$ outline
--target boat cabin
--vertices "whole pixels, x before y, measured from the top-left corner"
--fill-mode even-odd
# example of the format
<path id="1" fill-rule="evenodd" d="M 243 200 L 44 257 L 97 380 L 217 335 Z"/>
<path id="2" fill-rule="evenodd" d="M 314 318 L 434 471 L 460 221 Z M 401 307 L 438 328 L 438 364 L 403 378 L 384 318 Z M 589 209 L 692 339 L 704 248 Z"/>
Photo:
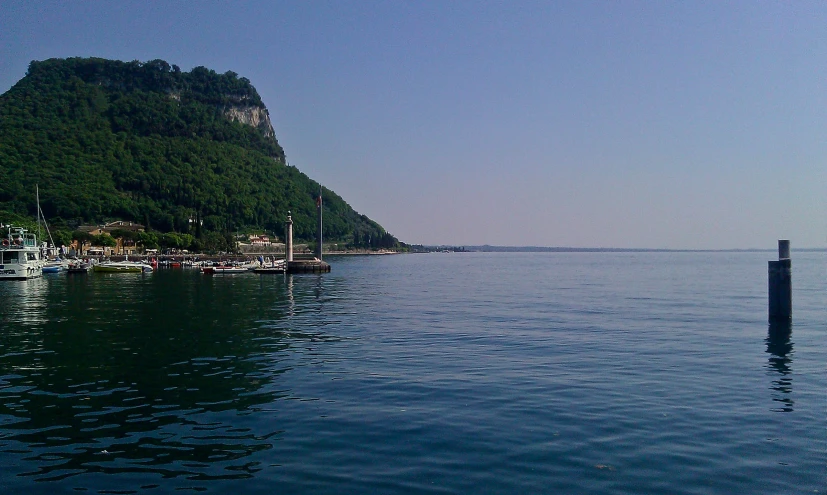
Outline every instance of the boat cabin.
<path id="1" fill-rule="evenodd" d="M 5 238 L 0 243 L 0 279 L 22 279 L 42 276 L 42 261 L 43 253 L 37 242 L 36 236 L 25 229 L 8 226 L 2 226 L 8 228 L 8 232 Z"/>
<path id="2" fill-rule="evenodd" d="M 10 251 L 0 251 L 0 265 L 11 264 L 26 264 L 30 261 L 38 261 L 37 253 L 33 252 L 14 251 Z"/>

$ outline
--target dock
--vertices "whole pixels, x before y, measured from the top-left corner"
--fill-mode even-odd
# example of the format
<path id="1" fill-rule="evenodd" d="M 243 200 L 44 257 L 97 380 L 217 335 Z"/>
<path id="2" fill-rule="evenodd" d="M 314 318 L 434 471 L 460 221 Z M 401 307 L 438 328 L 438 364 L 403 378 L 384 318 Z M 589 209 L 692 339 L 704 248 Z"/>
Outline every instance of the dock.
<path id="1" fill-rule="evenodd" d="M 290 274 L 307 273 L 327 273 L 331 271 L 331 266 L 322 260 L 322 205 L 321 190 L 317 200 L 318 218 L 316 257 L 298 257 L 294 258 L 292 237 L 293 227 L 292 217 L 289 211 L 285 225 L 285 245 L 286 273 Z"/>
<path id="2" fill-rule="evenodd" d="M 286 273 L 290 274 L 303 273 L 327 273 L 331 271 L 331 266 L 326 262 L 314 258 L 311 260 L 295 260 L 287 262 Z"/>

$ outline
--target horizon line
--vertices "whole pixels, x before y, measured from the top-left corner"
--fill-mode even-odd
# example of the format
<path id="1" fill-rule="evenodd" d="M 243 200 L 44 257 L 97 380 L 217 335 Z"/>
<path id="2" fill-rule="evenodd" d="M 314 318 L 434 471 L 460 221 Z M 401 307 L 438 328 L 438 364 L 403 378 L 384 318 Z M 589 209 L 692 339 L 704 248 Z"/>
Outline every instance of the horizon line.
<path id="1" fill-rule="evenodd" d="M 555 246 L 538 246 L 496 245 L 483 244 L 479 245 L 465 244 L 414 244 L 408 243 L 408 246 L 421 246 L 425 248 L 461 248 L 479 251 L 513 251 L 517 250 L 527 252 L 776 252 L 778 248 L 638 248 L 616 247 L 577 247 Z M 805 247 L 793 249 L 790 251 L 809 252 L 827 252 L 827 247 Z"/>

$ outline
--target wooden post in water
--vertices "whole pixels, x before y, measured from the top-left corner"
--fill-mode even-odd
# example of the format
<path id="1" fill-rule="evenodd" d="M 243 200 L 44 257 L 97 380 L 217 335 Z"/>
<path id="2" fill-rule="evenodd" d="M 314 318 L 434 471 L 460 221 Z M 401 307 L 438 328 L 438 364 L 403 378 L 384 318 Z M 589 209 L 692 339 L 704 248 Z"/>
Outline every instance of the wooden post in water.
<path id="1" fill-rule="evenodd" d="M 289 211 L 285 227 L 285 250 L 286 262 L 290 262 L 293 261 L 293 251 L 292 238 L 293 234 L 292 229 L 293 225 L 292 218 Z"/>
<path id="2" fill-rule="evenodd" d="M 768 313 L 770 321 L 779 321 L 790 320 L 792 316 L 791 264 L 790 255 L 790 240 L 778 240 L 779 261 L 768 261 Z"/>

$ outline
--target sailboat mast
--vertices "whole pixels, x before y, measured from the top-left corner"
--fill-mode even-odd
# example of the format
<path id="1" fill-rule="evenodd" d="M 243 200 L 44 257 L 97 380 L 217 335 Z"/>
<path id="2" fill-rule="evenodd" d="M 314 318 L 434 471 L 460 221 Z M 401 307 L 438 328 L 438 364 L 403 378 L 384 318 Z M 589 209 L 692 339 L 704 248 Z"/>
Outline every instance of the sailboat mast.
<path id="1" fill-rule="evenodd" d="M 39 201 L 39 186 L 40 185 L 36 184 L 36 196 L 37 218 L 37 238 L 39 243 L 41 236 L 41 228 L 40 223 L 41 217 L 41 213 Z"/>

